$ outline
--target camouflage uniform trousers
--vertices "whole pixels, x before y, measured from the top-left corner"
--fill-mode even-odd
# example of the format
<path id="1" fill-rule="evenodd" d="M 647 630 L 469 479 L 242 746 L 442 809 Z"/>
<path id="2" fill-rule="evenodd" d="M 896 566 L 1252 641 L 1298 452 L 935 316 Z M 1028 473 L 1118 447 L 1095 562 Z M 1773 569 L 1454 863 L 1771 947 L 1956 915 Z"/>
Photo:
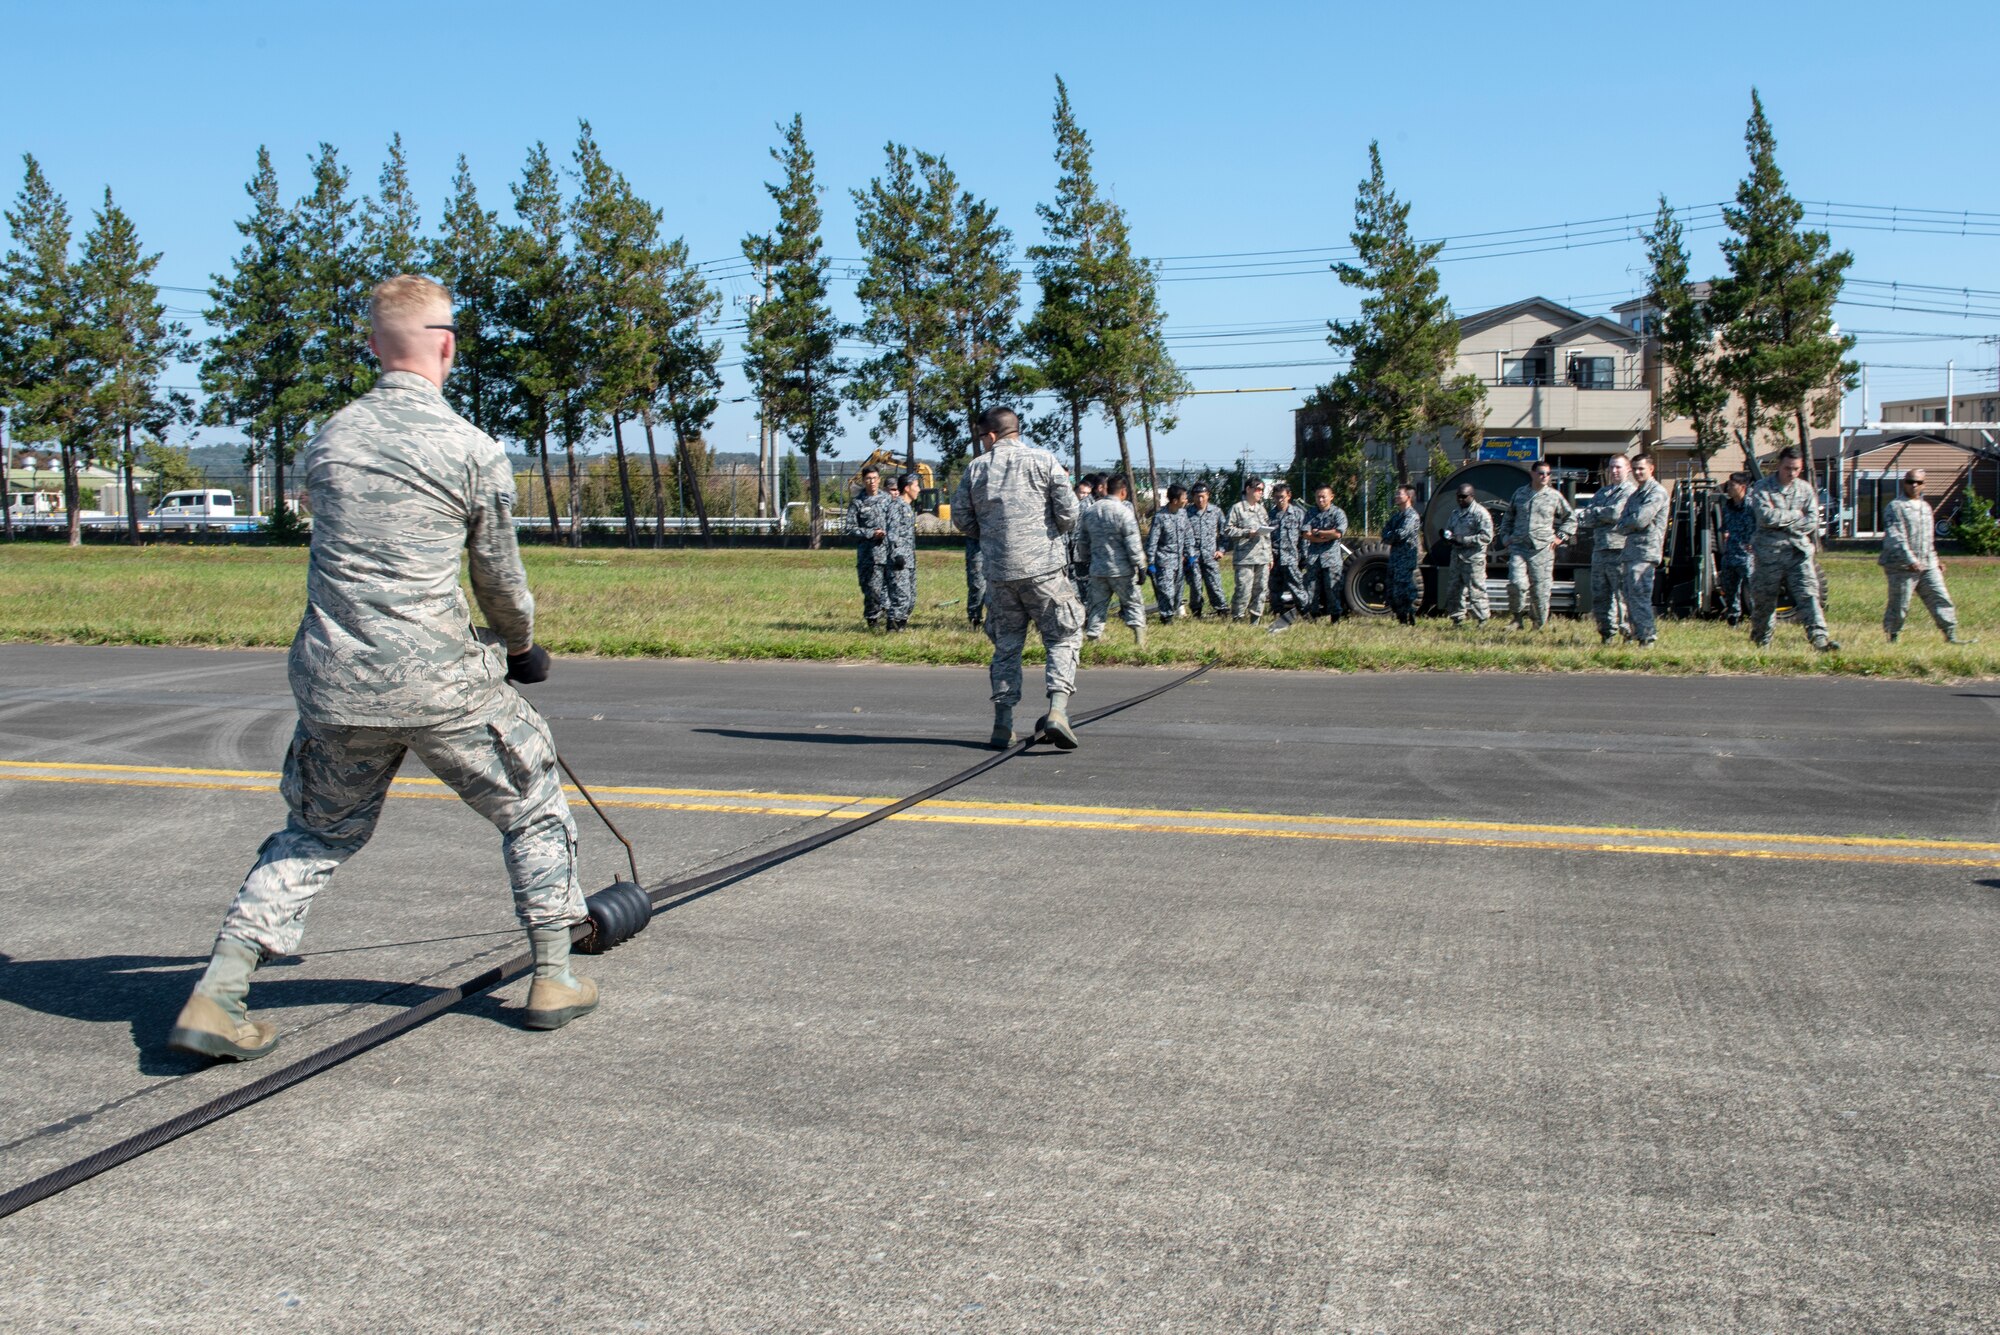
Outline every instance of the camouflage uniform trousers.
<path id="1" fill-rule="evenodd" d="M 857 576 L 863 597 L 864 618 L 871 626 L 884 619 L 889 599 L 888 584 L 888 558 L 884 555 L 878 555 L 872 545 L 864 545 L 859 549 L 857 559 Z"/>
<path id="2" fill-rule="evenodd" d="M 1232 617 L 1236 619 L 1261 617 L 1265 609 L 1268 587 L 1269 565 L 1263 562 L 1238 562 L 1233 565 L 1234 585 L 1230 607 Z"/>
<path id="3" fill-rule="evenodd" d="M 1067 568 L 1026 579 L 989 584 L 990 607 L 985 628 L 995 647 L 989 672 L 993 704 L 1014 705 L 1021 697 L 1022 658 L 1029 623 L 1036 625 L 1046 650 L 1045 683 L 1048 693 L 1074 691 L 1085 613 L 1075 595 L 1074 584 Z"/>
<path id="4" fill-rule="evenodd" d="M 1724 614 L 1734 620 L 1750 613 L 1751 600 L 1749 594 L 1752 577 L 1752 565 L 1749 554 L 1725 556 L 1717 567 Z"/>
<path id="5" fill-rule="evenodd" d="M 977 625 L 983 618 L 987 600 L 987 584 L 985 576 L 983 557 L 978 538 L 967 537 L 965 548 L 965 565 L 967 594 L 966 610 L 969 621 Z"/>
<path id="6" fill-rule="evenodd" d="M 1624 633 L 1627 628 L 1623 592 L 1623 559 L 1621 550 L 1593 551 L 1590 576 L 1591 601 L 1597 629 L 1602 637 Z"/>
<path id="7" fill-rule="evenodd" d="M 1086 615 L 1083 631 L 1085 639 L 1098 639 L 1103 632 L 1114 595 L 1118 600 L 1121 619 L 1126 626 L 1136 629 L 1145 625 L 1146 615 L 1139 573 L 1127 575 L 1094 575 L 1089 579 L 1086 594 Z"/>
<path id="8" fill-rule="evenodd" d="M 1631 628 L 1631 636 L 1642 644 L 1650 644 L 1658 637 L 1653 601 L 1658 561 L 1626 559 L 1621 562 L 1621 594 L 1627 621 Z"/>
<path id="9" fill-rule="evenodd" d="M 572 925 L 587 916 L 576 864 L 576 828 L 562 789 L 553 738 L 539 712 L 513 689 L 505 689 L 491 708 L 450 723 L 404 728 L 347 727 L 299 721 L 284 762 L 281 790 L 290 812 L 286 827 L 263 841 L 258 858 L 226 915 L 221 933 L 254 944 L 269 958 L 297 950 L 310 904 L 341 864 L 364 846 L 374 830 L 389 788 L 407 752 L 413 750 L 433 773 L 500 831 L 518 919 L 527 927 Z"/>
<path id="10" fill-rule="evenodd" d="M 1490 618 L 1490 604 L 1486 584 L 1485 548 L 1470 550 L 1454 547 L 1447 569 L 1449 592 L 1445 600 L 1446 609 L 1455 625 L 1470 614 L 1481 625 Z"/>
<path id="11" fill-rule="evenodd" d="M 1304 591 L 1303 574 L 1297 565 L 1286 565 L 1281 561 L 1272 567 L 1269 579 L 1269 607 L 1279 613 L 1303 611 Z"/>
<path id="12" fill-rule="evenodd" d="M 1548 620 L 1554 568 L 1554 547 L 1531 552 L 1515 548 L 1510 549 L 1508 556 L 1508 596 L 1510 616 L 1519 621 L 1525 616 L 1536 629 L 1544 628 Z"/>
<path id="13" fill-rule="evenodd" d="M 1954 606 L 1940 570 L 1934 562 L 1923 572 L 1913 572 L 1906 569 L 1885 569 L 1888 593 L 1883 622 L 1885 633 L 1899 634 L 1904 625 L 1913 589 L 1940 629 L 1948 635 L 1956 630 L 1957 622 Z"/>
<path id="14" fill-rule="evenodd" d="M 1204 555 L 1197 553 L 1189 558 L 1185 592 L 1189 609 L 1198 616 L 1202 614 L 1204 603 L 1203 596 L 1205 590 L 1209 604 L 1218 614 L 1229 604 L 1224 595 L 1219 561 L 1211 554 Z"/>
<path id="15" fill-rule="evenodd" d="M 1408 559 L 1401 558 L 1402 548 L 1393 549 L 1389 561 L 1387 592 L 1391 612 L 1400 617 L 1414 617 L 1421 602 L 1421 587 L 1418 558 L 1412 545 Z"/>
<path id="16" fill-rule="evenodd" d="M 1788 546 L 1773 552 L 1757 552 L 1751 583 L 1751 628 L 1753 639 L 1764 640 L 1771 636 L 1778 606 L 1784 594 L 1789 591 L 1792 606 L 1809 639 L 1815 643 L 1828 637 L 1820 605 L 1817 571 L 1810 554 Z"/>
<path id="17" fill-rule="evenodd" d="M 912 558 L 901 569 L 892 569 L 887 572 L 886 610 L 889 620 L 907 623 L 914 609 L 916 601 L 916 567 Z"/>
<path id="18" fill-rule="evenodd" d="M 1156 609 L 1164 622 L 1171 622 L 1181 611 L 1181 601 L 1183 568 L 1179 558 L 1159 563 L 1154 579 Z"/>

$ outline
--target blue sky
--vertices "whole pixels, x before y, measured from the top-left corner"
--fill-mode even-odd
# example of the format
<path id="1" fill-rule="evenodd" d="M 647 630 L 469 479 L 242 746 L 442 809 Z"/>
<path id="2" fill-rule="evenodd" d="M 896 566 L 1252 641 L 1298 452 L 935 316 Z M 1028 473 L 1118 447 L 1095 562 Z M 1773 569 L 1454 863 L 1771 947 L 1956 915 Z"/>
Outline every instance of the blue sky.
<path id="1" fill-rule="evenodd" d="M 943 153 L 1027 245 L 1053 181 L 1049 128 L 1054 74 L 1062 74 L 1143 254 L 1176 257 L 1296 250 L 1301 256 L 1171 261 L 1164 292 L 1176 354 L 1200 389 L 1314 385 L 1331 357 L 1314 322 L 1354 309 L 1323 257 L 1344 242 L 1369 139 L 1380 139 L 1389 176 L 1427 237 L 1524 230 L 1442 266 L 1460 314 L 1536 293 L 1600 312 L 1642 284 L 1643 252 L 1619 216 L 1643 223 L 1660 192 L 1690 210 L 1728 198 L 1743 167 L 1741 134 L 1752 83 L 1762 90 L 1796 194 L 1845 206 L 1830 228 L 1867 282 L 2000 290 L 2000 173 L 1993 168 L 1989 82 L 1968 74 L 2000 37 L 2000 5 L 1793 3 L 1562 6 L 1289 4 L 723 5 L 6 4 L 8 109 L 0 128 L 13 195 L 21 152 L 36 153 L 82 222 L 108 183 L 163 258 L 163 283 L 198 288 L 230 259 L 257 145 L 271 146 L 289 194 L 304 190 L 308 155 L 327 139 L 371 190 L 388 136 L 401 131 L 429 222 L 435 222 L 457 153 L 466 153 L 489 206 L 503 207 L 528 145 L 541 138 L 566 155 L 580 117 L 590 119 L 608 155 L 704 261 L 733 257 L 745 232 L 768 228 L 773 123 L 802 111 L 826 191 L 830 254 L 855 256 L 849 189 L 878 171 L 888 140 Z M 1960 387 L 1994 385 L 2000 297 L 1972 296 L 1972 320 L 1911 307 L 1968 308 L 1967 297 L 1856 287 L 1842 323 L 1862 333 L 1873 399 L 1941 391 L 1946 359 L 1958 360 Z M 1289 457 L 1292 393 L 1208 395 L 1192 400 L 1161 461 Z M 1982 237 L 1877 214 L 1890 206 L 1987 213 Z M 729 404 L 710 433 L 719 449 L 745 448 L 755 429 L 748 404 Z M 1691 236 L 1698 273 L 1718 264 L 1712 229 Z M 1109 428 L 1091 427 L 1086 456 L 1109 457 Z M 836 453 L 867 449 L 858 421 Z M 835 285 L 851 315 L 851 281 Z"/>

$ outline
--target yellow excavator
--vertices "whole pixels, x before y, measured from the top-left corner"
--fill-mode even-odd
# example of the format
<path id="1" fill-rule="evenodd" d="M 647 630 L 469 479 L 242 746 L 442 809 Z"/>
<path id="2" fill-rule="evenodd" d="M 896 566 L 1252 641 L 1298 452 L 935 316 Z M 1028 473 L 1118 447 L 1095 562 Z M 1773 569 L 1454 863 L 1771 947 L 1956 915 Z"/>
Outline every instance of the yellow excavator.
<path id="1" fill-rule="evenodd" d="M 950 506 L 943 502 L 936 487 L 933 471 L 930 465 L 919 460 L 915 468 L 920 484 L 920 492 L 916 508 L 917 513 L 936 515 L 942 523 L 950 523 Z M 904 457 L 879 447 L 857 466 L 850 483 L 851 490 L 859 492 L 861 469 L 871 465 L 878 469 L 883 479 L 885 489 L 891 487 L 895 478 L 906 470 Z"/>

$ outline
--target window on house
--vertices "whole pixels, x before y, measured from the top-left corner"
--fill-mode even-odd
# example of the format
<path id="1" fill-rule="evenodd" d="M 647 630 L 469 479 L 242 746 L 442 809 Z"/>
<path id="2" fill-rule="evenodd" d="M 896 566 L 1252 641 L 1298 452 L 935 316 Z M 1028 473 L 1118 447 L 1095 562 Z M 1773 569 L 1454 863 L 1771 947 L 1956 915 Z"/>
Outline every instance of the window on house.
<path id="1" fill-rule="evenodd" d="M 1570 383 L 1578 388 L 1589 389 L 1610 389 L 1615 384 L 1614 357 L 1572 356 L 1568 361 Z"/>
<path id="2" fill-rule="evenodd" d="M 1545 357 L 1531 356 L 1503 357 L 1501 384 L 1506 385 L 1543 385 L 1548 383 L 1547 363 Z"/>

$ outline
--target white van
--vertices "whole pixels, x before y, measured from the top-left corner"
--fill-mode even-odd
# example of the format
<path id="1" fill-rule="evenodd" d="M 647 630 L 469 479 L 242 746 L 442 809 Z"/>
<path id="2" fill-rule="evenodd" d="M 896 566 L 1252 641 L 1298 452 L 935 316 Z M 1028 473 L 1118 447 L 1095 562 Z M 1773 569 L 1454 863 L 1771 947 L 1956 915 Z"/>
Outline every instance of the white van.
<path id="1" fill-rule="evenodd" d="M 168 493 L 153 510 L 152 515 L 158 518 L 232 518 L 236 516 L 235 500 L 232 492 L 225 490 L 193 490 Z"/>

